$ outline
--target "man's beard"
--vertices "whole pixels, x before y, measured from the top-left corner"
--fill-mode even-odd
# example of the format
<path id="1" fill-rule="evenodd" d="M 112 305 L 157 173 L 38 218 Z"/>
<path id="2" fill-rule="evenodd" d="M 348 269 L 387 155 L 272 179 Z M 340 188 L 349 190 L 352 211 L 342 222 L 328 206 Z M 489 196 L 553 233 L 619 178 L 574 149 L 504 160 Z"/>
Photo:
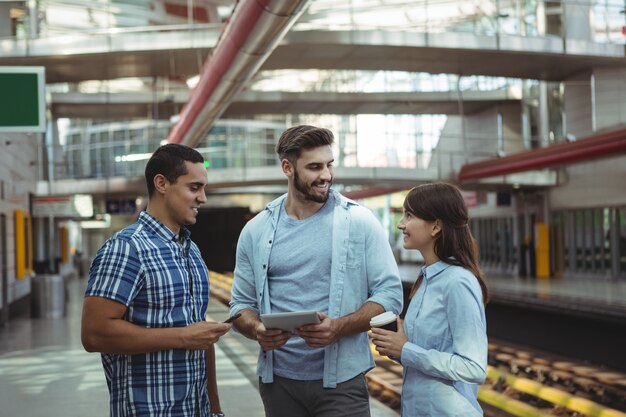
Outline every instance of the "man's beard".
<path id="1" fill-rule="evenodd" d="M 297 190 L 305 196 L 303 197 L 307 200 L 319 203 L 324 203 L 328 200 L 330 193 L 330 187 L 332 184 L 332 178 L 328 182 L 329 186 L 328 190 L 325 194 L 321 195 L 314 193 L 311 189 L 316 185 L 322 183 L 322 181 L 318 181 L 314 182 L 309 186 L 304 182 L 300 180 L 297 170 L 294 170 L 294 185 Z"/>

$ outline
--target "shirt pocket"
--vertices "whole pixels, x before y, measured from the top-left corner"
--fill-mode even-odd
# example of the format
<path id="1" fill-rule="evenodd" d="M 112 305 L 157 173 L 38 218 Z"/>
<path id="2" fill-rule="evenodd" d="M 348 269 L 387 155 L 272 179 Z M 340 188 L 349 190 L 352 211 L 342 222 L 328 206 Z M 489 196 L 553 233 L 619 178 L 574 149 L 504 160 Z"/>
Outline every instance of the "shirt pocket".
<path id="1" fill-rule="evenodd" d="M 346 264 L 347 268 L 354 269 L 361 268 L 365 254 L 365 245 L 362 239 L 355 238 L 348 241 L 347 260 Z"/>

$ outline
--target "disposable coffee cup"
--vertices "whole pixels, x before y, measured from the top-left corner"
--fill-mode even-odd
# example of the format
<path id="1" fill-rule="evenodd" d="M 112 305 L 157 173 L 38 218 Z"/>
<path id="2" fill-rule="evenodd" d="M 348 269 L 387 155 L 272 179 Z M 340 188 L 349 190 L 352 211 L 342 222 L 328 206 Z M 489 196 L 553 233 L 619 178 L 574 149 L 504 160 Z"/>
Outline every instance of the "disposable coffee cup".
<path id="1" fill-rule="evenodd" d="M 378 315 L 374 317 L 370 320 L 370 327 L 374 327 L 383 329 L 391 331 L 397 331 L 397 316 L 392 312 L 388 311 Z"/>

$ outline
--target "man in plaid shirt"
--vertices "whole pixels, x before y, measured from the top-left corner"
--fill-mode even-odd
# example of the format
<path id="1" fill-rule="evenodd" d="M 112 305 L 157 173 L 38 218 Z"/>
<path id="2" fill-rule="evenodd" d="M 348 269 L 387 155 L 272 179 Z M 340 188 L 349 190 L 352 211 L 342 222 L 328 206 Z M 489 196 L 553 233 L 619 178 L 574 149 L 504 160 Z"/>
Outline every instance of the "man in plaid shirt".
<path id="1" fill-rule="evenodd" d="M 190 232 L 185 226 L 195 223 L 199 207 L 206 202 L 205 189 L 207 178 L 203 157 L 193 149 L 182 145 L 168 144 L 157 149 L 148 162 L 145 171 L 150 203 L 136 222 L 112 236 L 98 252 L 92 264 L 83 306 L 82 325 L 82 342 L 87 351 L 100 352 L 110 395 L 110 415 L 114 417 L 135 416 L 207 417 L 221 413 L 215 380 L 214 343 L 230 329 L 230 325 L 205 321 L 209 295 L 208 270 L 197 247 L 190 239 Z"/>

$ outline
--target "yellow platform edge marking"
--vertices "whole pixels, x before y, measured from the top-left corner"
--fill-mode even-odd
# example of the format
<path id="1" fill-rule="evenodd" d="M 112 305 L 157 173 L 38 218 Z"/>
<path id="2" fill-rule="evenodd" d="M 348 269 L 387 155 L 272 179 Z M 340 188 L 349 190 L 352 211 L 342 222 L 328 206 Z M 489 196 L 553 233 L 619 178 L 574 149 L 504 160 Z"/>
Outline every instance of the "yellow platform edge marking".
<path id="1" fill-rule="evenodd" d="M 501 377 L 507 385 L 516 390 L 564 407 L 570 410 L 585 414 L 591 417 L 626 417 L 626 413 L 606 407 L 594 402 L 571 394 L 555 388 L 545 386 L 535 381 L 525 378 L 521 378 L 498 370 L 489 366 L 487 372 L 487 377 L 496 382 Z"/>

